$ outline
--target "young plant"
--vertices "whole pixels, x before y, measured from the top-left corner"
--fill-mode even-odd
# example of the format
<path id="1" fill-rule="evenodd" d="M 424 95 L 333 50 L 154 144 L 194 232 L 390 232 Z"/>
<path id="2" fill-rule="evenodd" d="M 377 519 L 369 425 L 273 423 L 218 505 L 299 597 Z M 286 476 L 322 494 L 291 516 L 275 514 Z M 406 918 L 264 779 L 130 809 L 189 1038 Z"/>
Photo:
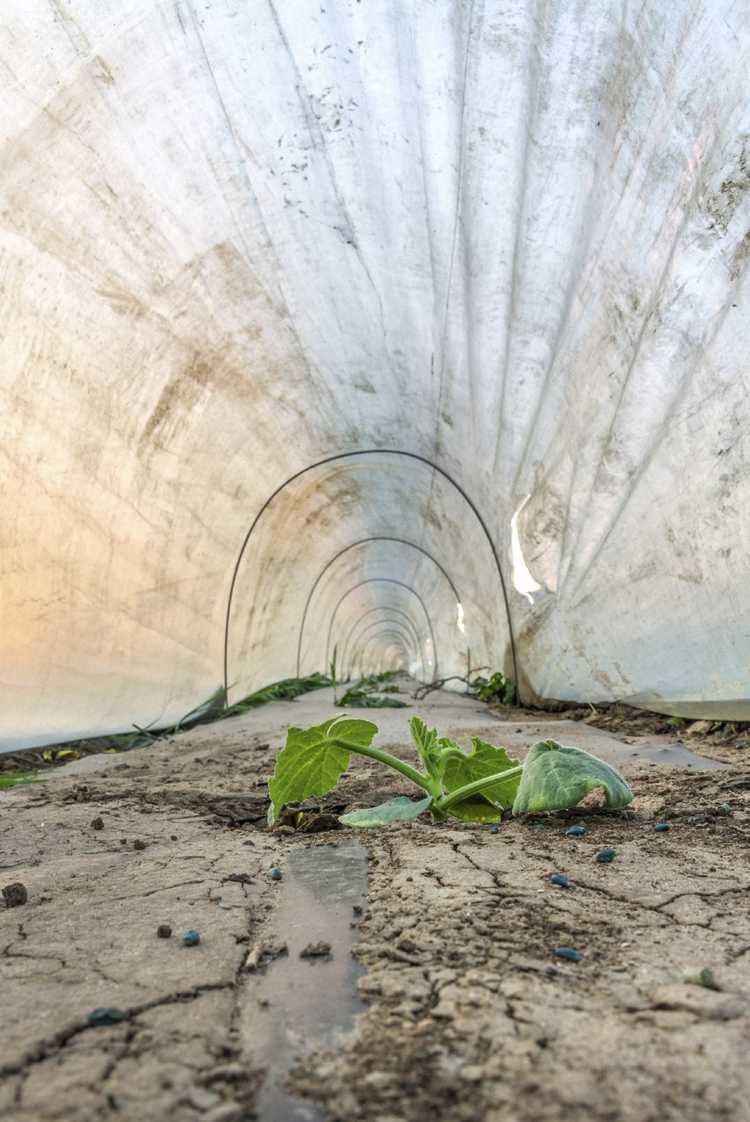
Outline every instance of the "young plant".
<path id="1" fill-rule="evenodd" d="M 500 671 L 492 674 L 489 679 L 481 676 L 477 676 L 469 682 L 468 691 L 479 700 L 489 703 L 496 703 L 506 706 L 513 706 L 516 701 L 516 690 L 515 683 L 506 678 Z"/>
<path id="2" fill-rule="evenodd" d="M 603 761 L 578 748 L 563 746 L 553 740 L 539 742 L 530 749 L 524 764 L 508 756 L 506 750 L 472 737 L 472 750 L 469 754 L 416 717 L 409 724 L 423 771 L 371 745 L 378 729 L 372 722 L 341 716 L 305 730 L 290 726 L 285 747 L 279 754 L 269 788 L 269 825 L 274 823 L 284 806 L 331 792 L 349 765 L 352 752 L 376 760 L 411 780 L 424 794 L 417 802 L 402 795 L 378 806 L 345 814 L 339 819 L 345 825 L 365 827 L 414 818 L 428 810 L 436 821 L 451 816 L 468 822 L 499 823 L 504 810 L 511 808 L 514 814 L 565 809 L 575 806 L 591 791 L 602 787 L 608 806 L 615 808 L 626 806 L 634 796 L 621 774 Z"/>
<path id="3" fill-rule="evenodd" d="M 0 790 L 38 781 L 36 771 L 10 771 L 4 774 L 0 774 Z"/>
<path id="4" fill-rule="evenodd" d="M 380 695 L 387 693 L 399 692 L 398 686 L 390 684 L 393 677 L 393 672 L 385 672 L 378 674 L 373 674 L 362 678 L 348 689 L 340 699 L 334 701 L 338 707 L 359 708 L 407 708 L 406 702 Z"/>

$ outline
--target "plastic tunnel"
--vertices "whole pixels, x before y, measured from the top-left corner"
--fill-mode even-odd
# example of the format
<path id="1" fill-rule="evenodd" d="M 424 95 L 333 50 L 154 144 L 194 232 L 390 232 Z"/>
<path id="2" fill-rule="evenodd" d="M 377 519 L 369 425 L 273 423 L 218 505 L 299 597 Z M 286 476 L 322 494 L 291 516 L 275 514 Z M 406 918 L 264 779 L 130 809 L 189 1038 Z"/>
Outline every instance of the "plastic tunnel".
<path id="1" fill-rule="evenodd" d="M 465 673 L 469 664 L 504 670 L 527 702 L 625 700 L 678 713 L 748 716 L 750 660 L 750 408 L 748 404 L 750 205 L 750 12 L 745 1 L 393 0 L 6 0 L 0 22 L 0 278 L 2 747 L 9 748 L 175 720 L 228 679 L 232 699 L 279 677 L 325 669 L 334 646 L 352 671 L 402 667 L 421 679 Z"/>

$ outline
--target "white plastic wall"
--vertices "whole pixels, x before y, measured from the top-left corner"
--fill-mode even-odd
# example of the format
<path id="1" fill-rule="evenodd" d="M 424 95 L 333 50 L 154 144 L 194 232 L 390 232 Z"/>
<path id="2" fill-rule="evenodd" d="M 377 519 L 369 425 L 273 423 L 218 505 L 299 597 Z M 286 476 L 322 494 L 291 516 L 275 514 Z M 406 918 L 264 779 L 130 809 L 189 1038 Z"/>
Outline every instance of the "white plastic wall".
<path id="1" fill-rule="evenodd" d="M 283 0 L 5 0 L 0 18 L 0 389 L 2 396 L 0 563 L 1 744 L 8 747 L 177 718 L 222 682 L 225 616 L 232 573 L 246 532 L 268 496 L 290 475 L 322 457 L 368 447 L 414 451 L 446 469 L 482 511 L 506 575 L 521 684 L 526 698 L 639 699 L 655 704 L 738 702 L 750 696 L 748 257 L 750 253 L 750 12 L 747 0 L 618 0 Z M 379 542 L 349 550 L 324 576 L 311 602 L 303 643 L 303 670 L 323 669 L 330 615 L 346 584 L 382 576 L 415 586 L 433 621 L 435 651 L 413 594 L 386 582 L 360 585 L 339 612 L 342 635 L 371 607 L 406 611 L 420 642 L 376 631 L 363 656 L 368 665 L 409 665 L 418 674 L 465 672 L 467 658 L 512 672 L 508 624 L 491 552 L 471 510 L 445 480 L 403 456 L 342 460 L 301 477 L 272 502 L 240 563 L 230 625 L 229 672 L 234 694 L 295 671 L 299 623 L 311 585 L 334 552 L 371 535 L 398 537 L 430 550 L 460 590 L 464 624 L 439 569 L 411 547 Z"/>

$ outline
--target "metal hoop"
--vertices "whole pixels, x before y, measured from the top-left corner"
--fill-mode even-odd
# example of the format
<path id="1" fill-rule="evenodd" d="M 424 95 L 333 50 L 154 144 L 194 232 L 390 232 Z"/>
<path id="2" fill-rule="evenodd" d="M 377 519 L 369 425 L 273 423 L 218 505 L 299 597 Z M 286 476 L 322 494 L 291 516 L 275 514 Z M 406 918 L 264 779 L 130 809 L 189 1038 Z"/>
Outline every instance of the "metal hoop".
<path id="1" fill-rule="evenodd" d="M 233 570 L 228 597 L 225 622 L 224 645 L 224 687 L 228 705 L 229 678 L 228 671 L 228 651 L 232 601 L 241 562 L 250 539 L 260 519 L 276 496 L 297 479 L 308 472 L 330 463 L 355 457 L 371 455 L 384 455 L 401 456 L 422 463 L 445 478 L 458 492 L 475 515 L 490 547 L 501 587 L 508 627 L 512 661 L 517 693 L 520 701 L 520 686 L 515 642 L 508 594 L 498 554 L 491 534 L 479 510 L 463 487 L 444 469 L 426 457 L 414 452 L 398 449 L 373 448 L 339 453 L 321 459 L 292 474 L 269 495 L 255 516 L 244 538 Z"/>

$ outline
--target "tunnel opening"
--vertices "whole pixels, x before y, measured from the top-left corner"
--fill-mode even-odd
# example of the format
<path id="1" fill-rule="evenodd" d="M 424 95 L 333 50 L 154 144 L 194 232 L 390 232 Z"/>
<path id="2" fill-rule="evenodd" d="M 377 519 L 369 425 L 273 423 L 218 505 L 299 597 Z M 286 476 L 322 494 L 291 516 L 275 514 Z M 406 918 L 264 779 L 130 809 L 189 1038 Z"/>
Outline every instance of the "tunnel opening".
<path id="1" fill-rule="evenodd" d="M 498 581 L 501 612 L 507 632 L 510 659 L 514 681 L 519 682 L 519 670 L 507 588 L 496 545 L 482 513 L 461 484 L 443 467 L 427 457 L 415 452 L 399 449 L 369 448 L 335 454 L 322 458 L 292 474 L 273 490 L 257 512 L 243 540 L 233 569 L 228 592 L 224 631 L 223 677 L 227 698 L 232 685 L 230 671 L 230 639 L 233 620 L 233 611 L 240 572 L 262 520 L 276 499 L 297 481 L 315 471 L 329 465 L 354 461 L 365 461 L 369 457 L 397 459 L 406 464 L 421 465 L 446 482 L 463 506 L 468 507 L 481 534 L 489 547 L 493 566 Z M 455 598 L 456 619 L 463 622 L 463 601 L 447 571 L 425 547 L 398 537 L 394 534 L 371 534 L 366 537 L 347 544 L 330 559 L 317 576 L 302 608 L 297 646 L 297 674 L 301 672 L 302 656 L 302 642 L 311 600 L 323 576 L 333 562 L 345 552 L 369 540 L 400 541 L 422 552 L 440 567 L 451 584 Z M 433 673 L 437 674 L 437 650 L 434 635 L 432 635 L 432 649 L 436 653 Z M 330 657 L 330 641 L 326 651 L 326 666 Z"/>

